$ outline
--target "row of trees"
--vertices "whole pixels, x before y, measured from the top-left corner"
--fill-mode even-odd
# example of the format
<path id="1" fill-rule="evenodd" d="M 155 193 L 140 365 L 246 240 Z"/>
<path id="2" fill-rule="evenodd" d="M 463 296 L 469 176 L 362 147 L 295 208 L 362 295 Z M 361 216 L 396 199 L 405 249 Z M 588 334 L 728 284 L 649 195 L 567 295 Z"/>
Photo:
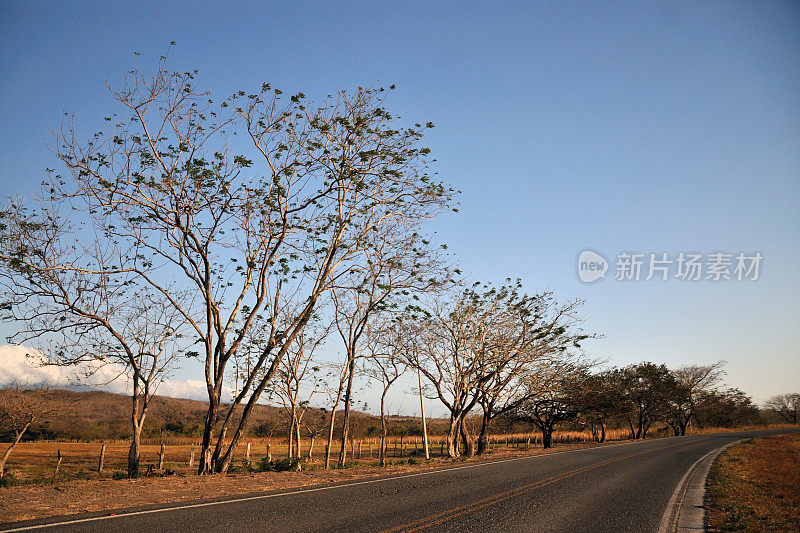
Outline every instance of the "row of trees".
<path id="1" fill-rule="evenodd" d="M 196 88 L 196 71 L 171 73 L 163 56 L 152 76 L 136 65 L 112 94 L 120 112 L 105 118 L 105 127 L 84 142 L 66 117 L 54 149 L 63 171 L 50 171 L 34 201 L 11 200 L 0 214 L 0 286 L 3 311 L 21 327 L 12 340 L 41 348 L 55 364 L 83 366 L 94 371 L 108 364 L 129 382 L 131 436 L 128 475 L 138 476 L 142 428 L 159 383 L 188 358 L 202 365 L 208 397 L 198 474 L 224 473 L 259 401 L 279 401 L 289 412 L 290 451 L 296 453 L 302 427 L 313 437 L 327 436 L 330 459 L 336 424 L 340 424 L 339 464 L 345 463 L 352 410 L 359 385 L 365 374 L 381 385 L 381 435 L 387 435 L 386 402 L 388 391 L 409 368 L 416 373 L 421 392 L 441 401 L 449 413 L 448 454 L 473 453 L 474 440 L 464 421 L 478 407 L 482 412 L 477 452 L 485 451 L 492 421 L 506 415 L 534 421 L 549 437 L 555 424 L 578 415 L 602 429 L 608 417 L 619 416 L 616 400 L 623 390 L 632 433 L 643 438 L 652 422 L 664 416 L 662 401 L 648 397 L 661 381 L 674 380 L 670 423 L 682 434 L 705 394 L 713 394 L 720 368 L 689 367 L 683 376 L 652 365 L 593 375 L 580 343 L 595 336 L 581 331 L 580 301 L 558 302 L 551 293 L 524 294 L 519 282 L 465 285 L 443 249 L 424 235 L 424 223 L 452 208 L 455 192 L 428 172 L 429 150 L 420 143 L 431 123 L 403 127 L 384 105 L 391 88 L 358 88 L 311 104 L 301 92 L 287 98 L 267 83 L 251 93 L 240 91 L 216 104 L 207 90 Z M 341 365 L 326 364 L 320 354 L 336 343 L 345 355 Z M 310 404 L 328 403 L 325 424 L 308 422 Z"/>

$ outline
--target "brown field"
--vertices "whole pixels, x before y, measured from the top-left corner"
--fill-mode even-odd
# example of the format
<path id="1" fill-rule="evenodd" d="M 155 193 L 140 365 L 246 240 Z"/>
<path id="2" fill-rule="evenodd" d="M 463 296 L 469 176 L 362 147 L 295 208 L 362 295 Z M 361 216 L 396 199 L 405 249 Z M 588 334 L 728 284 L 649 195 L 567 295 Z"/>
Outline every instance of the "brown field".
<path id="1" fill-rule="evenodd" d="M 706 501 L 708 530 L 716 532 L 727 531 L 760 532 L 800 532 L 800 434 L 792 434 L 753 439 L 731 447 L 720 455 L 712 467 L 707 483 Z"/>
<path id="2" fill-rule="evenodd" d="M 62 461 L 55 481 L 64 481 L 86 479 L 101 479 L 124 474 L 127 466 L 128 441 L 106 442 L 103 473 L 97 472 L 102 442 L 54 442 L 38 441 L 20 443 L 14 449 L 6 467 L 19 484 L 52 483 L 59 450 L 62 456 Z M 232 465 L 239 465 L 244 460 L 248 441 L 251 447 L 250 458 L 253 463 L 266 456 L 269 450 L 273 458 L 287 457 L 288 445 L 285 439 L 265 439 L 251 438 L 237 447 Z M 172 470 L 176 473 L 189 474 L 195 470 L 188 468 L 193 439 L 173 437 L 165 441 L 164 469 Z M 376 437 L 354 440 L 348 447 L 348 464 L 366 466 L 378 460 L 379 441 Z M 392 437 L 388 438 L 388 458 L 399 458 L 422 455 L 421 437 L 409 436 L 404 438 Z M 492 448 L 536 448 L 537 434 L 519 434 L 492 436 L 491 441 Z M 141 468 L 144 473 L 151 464 L 158 471 L 160 444 L 150 442 L 142 446 Z M 589 434 L 576 432 L 562 432 L 554 435 L 554 443 L 560 444 L 590 441 Z M 307 466 L 317 466 L 324 460 L 325 440 L 315 439 L 313 459 Z M 429 439 L 431 455 L 435 457 L 444 455 L 443 436 L 433 436 Z M 302 440 L 301 455 L 307 457 L 310 440 Z M 626 433 L 622 431 L 610 431 L 609 440 L 621 438 Z M 338 444 L 335 440 L 332 455 L 332 462 L 338 461 Z M 199 443 L 195 443 L 195 462 L 199 457 Z M 8 442 L 0 445 L 0 455 L 7 449 Z"/>

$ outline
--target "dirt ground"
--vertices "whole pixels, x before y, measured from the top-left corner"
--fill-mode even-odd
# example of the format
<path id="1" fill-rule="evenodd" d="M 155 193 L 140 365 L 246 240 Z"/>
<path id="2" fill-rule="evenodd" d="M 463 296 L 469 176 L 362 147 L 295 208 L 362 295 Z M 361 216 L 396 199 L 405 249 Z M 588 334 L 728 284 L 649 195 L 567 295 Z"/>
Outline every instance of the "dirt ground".
<path id="1" fill-rule="evenodd" d="M 723 531 L 764 532 L 770 531 L 800 532 L 800 434 L 792 434 L 753 439 L 731 447 L 720 455 L 713 465 L 707 482 L 706 505 L 708 512 L 707 531 Z"/>
<path id="2" fill-rule="evenodd" d="M 408 458 L 390 458 L 390 465 L 381 469 L 371 463 L 344 469 L 319 469 L 319 462 L 307 464 L 301 472 L 240 473 L 209 476 L 198 476 L 180 472 L 173 476 L 115 480 L 108 477 L 97 479 L 81 479 L 45 484 L 22 485 L 0 489 L 0 522 L 10 522 L 36 518 L 146 506 L 161 503 L 177 503 L 333 483 L 440 468 L 462 464 L 539 454 L 596 446 L 590 442 L 580 444 L 560 445 L 548 451 L 540 448 L 520 449 L 502 447 L 492 450 L 484 456 L 465 459 L 434 458 L 428 461 L 417 459 L 417 464 L 408 464 Z M 44 451 L 45 457 L 52 458 L 52 454 Z"/>

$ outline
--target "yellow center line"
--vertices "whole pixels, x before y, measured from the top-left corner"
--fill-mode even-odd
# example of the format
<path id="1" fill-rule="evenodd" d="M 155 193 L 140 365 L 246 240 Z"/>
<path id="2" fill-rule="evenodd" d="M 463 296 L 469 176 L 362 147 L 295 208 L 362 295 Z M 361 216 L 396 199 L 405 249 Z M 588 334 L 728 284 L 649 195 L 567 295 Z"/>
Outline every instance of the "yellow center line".
<path id="1" fill-rule="evenodd" d="M 534 482 L 530 484 L 485 498 L 460 507 L 455 508 L 389 529 L 384 530 L 379 533 L 393 533 L 401 531 L 409 533 L 425 529 L 463 515 L 498 503 L 524 493 L 550 484 L 575 475 L 633 457 L 642 455 L 677 446 L 684 443 L 680 443 L 630 454 L 575 469 Z"/>

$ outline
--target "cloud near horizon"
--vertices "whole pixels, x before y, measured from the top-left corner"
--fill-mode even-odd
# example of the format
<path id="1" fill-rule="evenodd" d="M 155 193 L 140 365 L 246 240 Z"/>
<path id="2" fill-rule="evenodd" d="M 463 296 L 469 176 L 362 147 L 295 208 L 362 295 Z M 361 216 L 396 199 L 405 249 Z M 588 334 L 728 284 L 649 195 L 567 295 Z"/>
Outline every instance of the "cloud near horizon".
<path id="1" fill-rule="evenodd" d="M 92 388 L 127 395 L 130 391 L 128 380 L 119 364 L 113 363 L 98 364 L 92 367 L 89 363 L 81 368 L 50 365 L 46 364 L 47 359 L 40 351 L 20 345 L 2 345 L 0 349 L 0 386 L 7 385 L 15 381 L 23 384 L 32 385 L 47 383 L 54 387 L 72 389 L 83 389 Z M 205 381 L 188 379 L 184 380 L 167 379 L 158 384 L 156 395 L 199 400 L 208 399 Z M 231 397 L 231 388 L 225 387 L 226 401 Z"/>

